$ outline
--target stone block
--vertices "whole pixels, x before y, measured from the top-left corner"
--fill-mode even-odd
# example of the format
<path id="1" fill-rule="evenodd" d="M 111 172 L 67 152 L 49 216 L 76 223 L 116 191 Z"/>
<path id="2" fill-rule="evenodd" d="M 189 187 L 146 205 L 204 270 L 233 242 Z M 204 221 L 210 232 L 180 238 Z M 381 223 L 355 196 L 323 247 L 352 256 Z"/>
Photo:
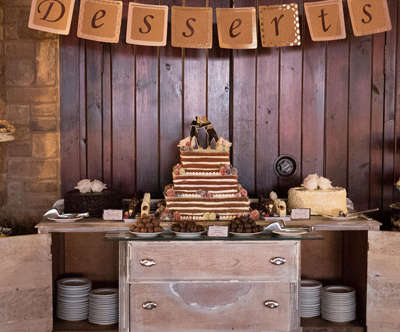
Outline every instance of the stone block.
<path id="1" fill-rule="evenodd" d="M 4 27 L 1 23 L 0 28 L 0 41 L 3 41 L 4 39 Z"/>
<path id="2" fill-rule="evenodd" d="M 11 123 L 14 125 L 29 125 L 30 121 L 30 109 L 29 105 L 15 105 L 11 104 L 6 106 L 6 119 Z"/>
<path id="3" fill-rule="evenodd" d="M 21 9 L 19 13 L 19 18 L 17 22 L 17 36 L 22 39 L 58 39 L 58 35 L 56 34 L 49 33 L 31 29 L 29 28 L 27 23 L 29 20 L 29 15 L 30 7 L 20 7 Z"/>
<path id="4" fill-rule="evenodd" d="M 59 149 L 59 135 L 56 133 L 48 133 L 44 134 L 32 134 L 32 156 L 35 158 L 57 158 Z"/>
<path id="5" fill-rule="evenodd" d="M 11 23 L 18 22 L 19 16 L 20 18 L 22 8 L 20 7 L 16 7 L 12 6 L 14 7 L 4 7 L 5 10 L 4 23 L 8 24 Z"/>
<path id="6" fill-rule="evenodd" d="M 58 40 L 44 40 L 37 43 L 36 48 L 36 85 L 46 85 L 48 86 L 55 85 L 57 80 L 57 70 L 58 44 Z"/>
<path id="7" fill-rule="evenodd" d="M 9 158 L 8 165 L 8 174 L 9 178 L 29 178 L 50 179 L 54 179 L 58 178 L 58 161 L 54 160 L 40 161 L 33 161 L 29 159 L 13 158 Z"/>
<path id="8" fill-rule="evenodd" d="M 6 41 L 5 44 L 5 55 L 9 58 L 32 58 L 34 54 L 35 50 L 35 43 L 32 41 L 23 41 L 17 40 L 19 41 Z"/>
<path id="9" fill-rule="evenodd" d="M 4 11 L 2 7 L 0 7 L 0 23 L 3 23 L 4 21 Z"/>
<path id="10" fill-rule="evenodd" d="M 14 23 L 7 24 L 3 26 L 4 28 L 4 33 L 3 33 L 5 41 L 6 40 L 14 40 L 18 39 L 18 25 L 15 21 Z"/>
<path id="11" fill-rule="evenodd" d="M 16 141 L 22 141 L 31 140 L 31 135 L 30 128 L 27 126 L 21 126 L 17 125 L 16 128 L 15 137 Z"/>
<path id="12" fill-rule="evenodd" d="M 33 118 L 31 121 L 31 130 L 34 131 L 56 131 L 57 129 L 57 120 L 54 118 Z"/>
<path id="13" fill-rule="evenodd" d="M 59 106 L 56 104 L 39 104 L 35 105 L 32 105 L 31 112 L 31 116 L 34 117 L 45 117 L 58 116 L 59 114 Z"/>
<path id="14" fill-rule="evenodd" d="M 5 77 L 6 84 L 10 86 L 30 86 L 34 82 L 35 78 L 35 65 L 33 60 L 27 59 L 12 59 L 8 60 L 6 64 Z"/>
<path id="15" fill-rule="evenodd" d="M 15 181 L 9 180 L 7 186 L 7 203 L 13 206 L 22 206 L 24 202 L 24 183 L 21 181 Z"/>
<path id="16" fill-rule="evenodd" d="M 32 155 L 32 145 L 30 141 L 26 142 L 14 142 L 14 144 L 8 150 L 8 155 L 11 157 L 31 157 Z"/>
<path id="17" fill-rule="evenodd" d="M 25 198 L 26 204 L 28 208 L 41 209 L 45 211 L 49 209 L 54 203 L 58 198 L 58 194 L 57 192 L 51 193 L 42 193 L 26 192 L 24 196 Z"/>
<path id="18" fill-rule="evenodd" d="M 57 102 L 58 96 L 58 88 L 46 88 L 40 87 L 42 88 L 36 87 L 30 88 L 26 87 L 24 88 L 8 87 L 7 90 L 7 101 L 10 103 L 53 103 Z"/>
<path id="19" fill-rule="evenodd" d="M 48 193 L 54 193 L 59 191 L 59 185 L 57 181 L 35 181 L 33 182 L 26 182 L 25 185 L 25 192 Z"/>

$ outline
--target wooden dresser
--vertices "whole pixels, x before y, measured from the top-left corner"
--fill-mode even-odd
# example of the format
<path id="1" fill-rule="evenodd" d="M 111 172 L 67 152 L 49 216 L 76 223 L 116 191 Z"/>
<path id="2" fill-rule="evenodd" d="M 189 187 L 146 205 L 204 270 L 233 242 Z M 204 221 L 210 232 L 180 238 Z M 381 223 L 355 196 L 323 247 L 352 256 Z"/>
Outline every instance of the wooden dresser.
<path id="1" fill-rule="evenodd" d="M 186 241 L 150 242 L 130 241 L 128 245 L 127 266 L 127 282 L 129 289 L 129 323 L 131 332 L 160 332 L 239 331 L 243 332 L 280 331 L 300 331 L 297 294 L 300 272 L 300 241 L 294 241 Z"/>

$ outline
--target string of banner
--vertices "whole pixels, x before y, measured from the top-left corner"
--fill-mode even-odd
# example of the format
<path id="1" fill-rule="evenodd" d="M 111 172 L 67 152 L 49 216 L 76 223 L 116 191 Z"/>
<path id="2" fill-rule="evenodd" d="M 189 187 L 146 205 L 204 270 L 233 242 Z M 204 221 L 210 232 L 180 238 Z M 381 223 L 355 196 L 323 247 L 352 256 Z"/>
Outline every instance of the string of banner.
<path id="1" fill-rule="evenodd" d="M 110 43 L 119 43 L 122 18 L 123 2 L 110 0 L 81 0 L 80 5 L 77 32 L 78 38 Z M 172 47 L 193 48 L 211 48 L 213 35 L 213 9 L 209 7 L 199 7 L 171 6 L 171 43 Z M 294 3 L 290 4 L 258 6 L 259 25 L 262 47 L 300 46 L 301 40 L 298 4 Z M 144 4 L 129 2 L 126 37 L 126 43 L 135 45 L 156 46 L 165 46 L 167 42 L 168 18 L 169 6 Z M 239 49 L 253 49 L 258 47 L 256 7 L 243 7 L 241 8 L 216 8 L 217 28 L 220 48 Z M 312 41 L 328 41 L 346 38 L 343 4 L 342 0 L 325 0 L 316 2 L 304 2 L 304 8 Z M 32 2 L 28 26 L 33 29 L 64 35 L 69 35 L 75 0 L 33 0 Z M 387 0 L 347 0 L 354 36 L 360 36 L 389 31 L 392 27 Z"/>

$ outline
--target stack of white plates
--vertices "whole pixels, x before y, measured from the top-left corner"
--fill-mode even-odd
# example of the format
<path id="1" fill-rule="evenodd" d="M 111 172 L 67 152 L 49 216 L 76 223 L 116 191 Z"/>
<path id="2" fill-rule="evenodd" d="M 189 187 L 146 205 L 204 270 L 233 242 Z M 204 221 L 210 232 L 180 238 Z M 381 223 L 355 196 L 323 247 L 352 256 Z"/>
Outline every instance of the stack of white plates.
<path id="1" fill-rule="evenodd" d="M 322 289 L 321 297 L 322 313 L 322 318 L 334 322 L 348 322 L 356 319 L 356 293 L 354 288 L 346 286 L 327 286 Z"/>
<path id="2" fill-rule="evenodd" d="M 85 278 L 65 278 L 57 281 L 57 317 L 64 320 L 71 321 L 77 321 L 84 320 L 88 318 L 88 308 L 89 292 L 91 289 L 91 281 Z"/>
<path id="3" fill-rule="evenodd" d="M 96 324 L 105 325 L 117 324 L 119 318 L 118 309 L 118 289 L 112 288 L 99 288 L 91 291 L 89 295 L 89 322 Z"/>
<path id="4" fill-rule="evenodd" d="M 306 318 L 315 317 L 320 315 L 320 297 L 322 285 L 321 282 L 314 280 L 301 280 L 301 286 L 299 292 L 299 298 L 300 316 Z"/>

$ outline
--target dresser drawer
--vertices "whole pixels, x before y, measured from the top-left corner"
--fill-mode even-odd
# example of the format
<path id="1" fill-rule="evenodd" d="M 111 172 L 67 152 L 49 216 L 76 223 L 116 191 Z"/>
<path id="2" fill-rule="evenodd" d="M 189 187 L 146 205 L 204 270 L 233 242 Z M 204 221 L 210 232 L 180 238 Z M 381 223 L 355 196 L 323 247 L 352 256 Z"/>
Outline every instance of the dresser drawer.
<path id="1" fill-rule="evenodd" d="M 297 314 L 297 284 L 293 283 L 243 282 L 177 282 L 155 283 L 134 283 L 130 285 L 130 324 L 132 332 L 204 332 L 208 331 L 229 332 L 235 331 L 246 332 L 292 331 L 299 328 L 299 320 Z"/>
<path id="2" fill-rule="evenodd" d="M 285 281 L 298 282 L 298 265 L 299 245 L 298 241 L 250 242 L 208 242 L 130 242 L 128 260 L 128 283 L 140 280 L 244 280 Z"/>

